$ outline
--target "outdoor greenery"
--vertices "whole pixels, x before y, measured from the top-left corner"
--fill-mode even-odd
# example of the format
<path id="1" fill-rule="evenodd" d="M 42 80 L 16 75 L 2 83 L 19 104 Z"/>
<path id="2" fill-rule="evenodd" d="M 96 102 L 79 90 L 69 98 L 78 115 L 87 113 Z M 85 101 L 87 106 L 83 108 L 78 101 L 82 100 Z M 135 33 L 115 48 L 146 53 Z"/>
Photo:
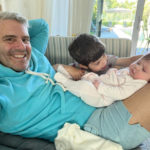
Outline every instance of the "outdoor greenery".
<path id="1" fill-rule="evenodd" d="M 102 17 L 102 26 L 105 26 L 111 28 L 118 27 L 118 26 L 122 27 L 123 32 L 128 35 L 131 36 L 133 24 L 134 22 L 136 10 L 138 0 L 104 0 Z M 139 33 L 141 34 L 139 37 L 140 42 L 143 46 L 143 42 L 146 45 L 145 48 L 148 48 L 150 44 L 150 29 L 149 30 L 148 27 L 148 17 L 150 20 L 150 0 L 145 0 L 145 4 L 144 9 L 142 20 L 142 32 Z M 92 31 L 93 33 L 95 29 L 96 30 L 97 13 L 98 7 L 97 9 L 98 3 L 99 0 L 95 0 L 95 3 L 93 11 L 92 24 L 92 28 L 95 27 Z M 149 29 L 150 27 L 150 25 L 149 24 Z M 120 10 L 121 8 L 122 10 L 122 11 Z M 118 9 L 118 13 L 117 11 Z"/>
<path id="2" fill-rule="evenodd" d="M 137 0 L 136 1 L 124 0 L 124 2 L 120 2 L 117 0 L 104 0 L 103 14 L 102 17 L 102 24 L 106 26 L 110 26 L 111 25 L 112 27 L 117 24 L 118 26 L 118 24 L 126 26 L 132 26 L 133 22 L 134 22 L 135 14 L 136 10 Z M 150 11 L 150 2 L 149 0 L 145 0 L 145 4 L 143 16 L 144 28 L 144 30 L 147 29 L 147 21 Z M 122 13 L 119 12 L 109 13 L 107 11 L 114 8 L 124 8 L 130 10 L 130 12 L 126 12 Z M 95 0 L 95 3 L 93 11 L 93 15 L 92 20 L 94 25 L 96 25 L 97 11 L 97 1 L 99 0 Z"/>
<path id="3" fill-rule="evenodd" d="M 121 25 L 128 26 L 132 26 L 133 20 L 135 16 L 136 6 L 137 2 L 132 2 L 131 0 L 131 2 L 127 0 L 123 3 L 121 3 L 116 0 L 104 0 L 103 14 L 102 17 L 102 24 L 106 26 L 112 27 L 119 24 Z M 129 13 L 123 12 L 119 13 L 121 12 L 116 13 L 118 12 L 106 12 L 109 10 L 114 8 L 124 8 L 130 10 L 130 12 Z M 93 16 L 93 18 L 92 19 L 94 24 L 96 25 L 97 11 L 97 1 L 99 0 L 96 0 L 94 7 Z"/>
<path id="4" fill-rule="evenodd" d="M 143 28 L 144 30 L 148 30 L 148 18 L 150 15 L 150 1 L 146 0 L 145 3 L 145 5 L 143 15 L 143 19 L 142 17 L 143 23 Z"/>
<path id="5" fill-rule="evenodd" d="M 145 42 L 145 46 L 147 50 L 148 50 L 150 43 L 150 29 L 148 29 L 148 19 L 150 16 L 150 1 L 147 0 L 145 3 L 144 12 L 143 11 L 143 16 L 142 21 L 143 19 L 143 24 L 142 29 L 143 27 L 143 34 L 144 32 L 143 37 L 144 35 L 143 39 L 143 43 L 145 39 L 146 44 Z M 149 26 L 150 28 L 150 25 Z"/>

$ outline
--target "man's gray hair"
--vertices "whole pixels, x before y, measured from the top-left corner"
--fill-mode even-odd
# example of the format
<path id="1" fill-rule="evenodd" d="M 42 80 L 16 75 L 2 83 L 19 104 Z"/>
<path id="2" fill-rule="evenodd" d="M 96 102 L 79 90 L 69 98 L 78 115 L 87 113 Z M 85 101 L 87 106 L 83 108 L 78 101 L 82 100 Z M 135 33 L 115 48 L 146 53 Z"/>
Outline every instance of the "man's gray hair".
<path id="1" fill-rule="evenodd" d="M 18 22 L 27 26 L 28 27 L 29 27 L 28 22 L 28 20 L 23 16 L 18 13 L 14 12 L 0 12 L 0 20 L 14 20 Z"/>

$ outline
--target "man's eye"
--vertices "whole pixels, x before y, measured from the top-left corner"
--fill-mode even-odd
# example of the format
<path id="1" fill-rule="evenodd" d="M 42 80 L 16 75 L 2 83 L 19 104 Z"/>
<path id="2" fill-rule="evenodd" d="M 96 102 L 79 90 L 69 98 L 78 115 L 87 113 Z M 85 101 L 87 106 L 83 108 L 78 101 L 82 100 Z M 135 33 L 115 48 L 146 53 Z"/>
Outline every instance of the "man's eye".
<path id="1" fill-rule="evenodd" d="M 12 43 L 16 41 L 16 39 L 12 38 L 6 38 L 4 41 L 8 43 Z"/>
<path id="2" fill-rule="evenodd" d="M 27 43 L 31 40 L 28 38 L 26 38 L 22 40 L 24 43 Z"/>
<path id="3" fill-rule="evenodd" d="M 9 39 L 5 39 L 5 41 L 13 41 L 13 39 L 11 38 L 7 38 Z"/>

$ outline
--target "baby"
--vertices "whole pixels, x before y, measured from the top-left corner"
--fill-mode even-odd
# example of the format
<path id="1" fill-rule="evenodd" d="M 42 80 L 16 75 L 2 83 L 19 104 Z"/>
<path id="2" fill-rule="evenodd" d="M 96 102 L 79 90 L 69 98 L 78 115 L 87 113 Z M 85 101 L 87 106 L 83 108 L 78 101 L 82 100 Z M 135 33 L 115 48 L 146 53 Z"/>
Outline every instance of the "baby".
<path id="1" fill-rule="evenodd" d="M 135 92 L 144 86 L 150 79 L 150 54 L 147 54 L 137 61 L 133 63 L 127 68 L 118 70 L 114 68 L 108 70 L 106 74 L 100 75 L 100 76 L 92 72 L 88 73 L 87 73 L 83 76 L 82 76 L 81 80 L 75 81 L 67 77 L 70 75 L 66 72 L 62 66 L 58 66 L 62 68 L 57 70 L 63 70 L 63 74 L 59 72 L 56 73 L 55 78 L 56 81 L 61 83 L 68 90 L 74 94 L 80 97 L 83 101 L 89 105 L 96 107 L 100 107 L 107 106 L 114 102 L 116 100 L 122 100 L 130 96 Z"/>

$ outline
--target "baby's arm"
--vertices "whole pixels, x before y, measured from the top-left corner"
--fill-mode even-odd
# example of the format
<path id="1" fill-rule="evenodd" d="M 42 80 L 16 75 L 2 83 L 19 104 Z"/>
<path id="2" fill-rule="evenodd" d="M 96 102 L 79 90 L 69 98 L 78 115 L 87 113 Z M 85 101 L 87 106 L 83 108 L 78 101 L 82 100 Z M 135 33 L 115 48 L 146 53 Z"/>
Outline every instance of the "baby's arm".
<path id="1" fill-rule="evenodd" d="M 118 86 L 119 84 L 117 79 L 116 81 L 117 76 L 116 73 L 117 69 L 113 68 L 111 69 L 107 72 L 107 73 L 100 76 L 99 76 L 96 74 L 92 72 L 90 73 L 85 74 L 82 78 L 83 79 L 84 79 L 88 80 L 92 82 L 96 89 L 98 89 L 99 86 L 102 81 L 104 85 L 105 83 L 106 85 L 109 84 L 107 85 L 113 84 L 114 86 Z"/>
<path id="2" fill-rule="evenodd" d="M 114 72 L 109 74 L 110 75 L 105 77 L 105 75 L 99 78 L 102 80 L 97 89 L 99 93 L 99 94 L 103 95 L 107 97 L 111 97 L 113 101 L 114 100 L 121 100 L 126 98 L 130 96 L 135 92 L 144 86 L 147 82 L 143 80 L 135 80 L 130 77 L 126 71 L 128 70 L 122 70 L 121 74 L 118 74 Z"/>

